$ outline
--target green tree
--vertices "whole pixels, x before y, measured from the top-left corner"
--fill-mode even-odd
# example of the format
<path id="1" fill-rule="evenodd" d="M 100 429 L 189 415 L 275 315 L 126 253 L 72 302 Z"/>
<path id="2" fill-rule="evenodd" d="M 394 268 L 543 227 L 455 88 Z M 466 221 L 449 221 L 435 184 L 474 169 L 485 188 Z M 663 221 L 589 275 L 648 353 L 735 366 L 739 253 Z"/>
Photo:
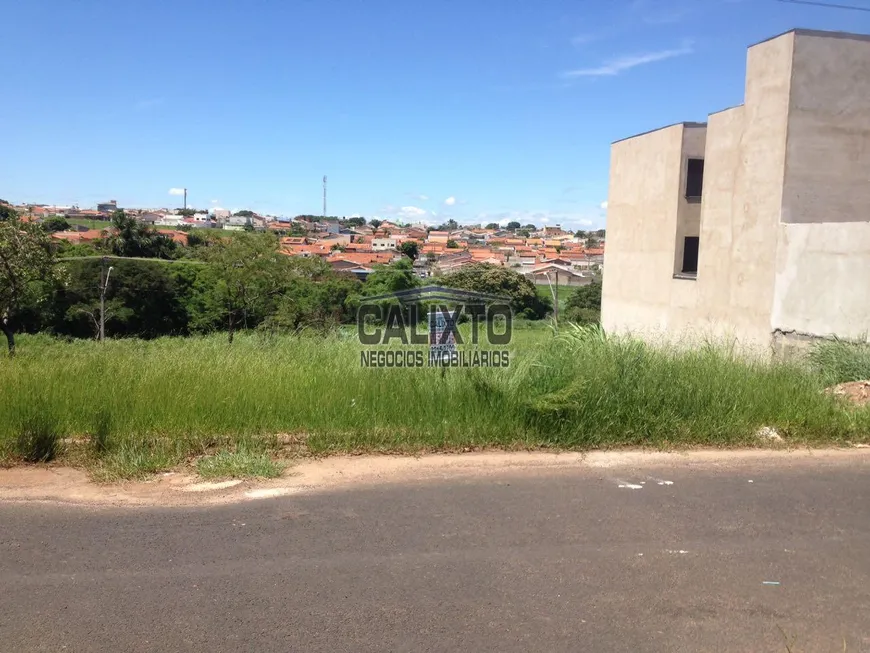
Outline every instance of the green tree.
<path id="1" fill-rule="evenodd" d="M 254 216 L 254 212 L 250 210 L 240 210 L 233 214 L 234 216 L 241 217 L 246 217 L 250 218 Z"/>
<path id="2" fill-rule="evenodd" d="M 197 210 L 190 208 L 180 208 L 176 210 L 178 215 L 184 216 L 188 217 L 193 216 L 197 213 Z"/>
<path id="3" fill-rule="evenodd" d="M 74 243 L 62 240 L 54 244 L 56 252 L 59 258 L 64 258 L 89 257 L 98 255 L 99 251 L 92 242 Z"/>
<path id="4" fill-rule="evenodd" d="M 353 217 L 351 218 L 347 218 L 344 222 L 346 226 L 351 227 L 363 227 L 366 223 L 366 219 L 362 217 Z"/>
<path id="5" fill-rule="evenodd" d="M 460 226 L 455 219 L 449 219 L 448 221 L 438 226 L 427 230 L 444 231 L 453 231 L 458 230 Z"/>
<path id="6" fill-rule="evenodd" d="M 115 336 L 145 338 L 153 338 L 166 335 L 184 335 L 188 333 L 189 308 L 194 280 L 206 266 L 183 262 L 173 263 L 157 260 L 113 259 L 104 263 L 97 259 L 82 259 L 67 262 L 68 280 L 53 296 L 53 316 L 43 327 L 56 333 L 78 337 L 88 337 L 98 332 L 100 283 L 104 265 L 112 264 L 106 296 L 106 333 Z"/>
<path id="7" fill-rule="evenodd" d="M 17 213 L 13 207 L 7 203 L 0 201 L 0 221 L 4 221 L 17 219 L 18 216 Z"/>
<path id="8" fill-rule="evenodd" d="M 414 272 L 412 261 L 406 257 L 389 265 L 376 265 L 373 272 L 368 276 L 363 287 L 363 294 L 367 296 L 377 295 L 415 288 L 420 285 L 420 280 Z"/>
<path id="9" fill-rule="evenodd" d="M 526 277 L 509 268 L 485 263 L 476 263 L 464 267 L 441 278 L 442 285 L 507 297 L 515 313 L 533 319 L 543 318 L 552 307 L 550 301 L 539 296 L 533 282 Z"/>
<path id="10" fill-rule="evenodd" d="M 457 249 L 460 247 L 459 246 L 456 240 L 450 239 L 446 242 L 446 248 L 453 249 Z"/>
<path id="11" fill-rule="evenodd" d="M 537 227 L 533 224 L 532 225 L 531 223 L 524 226 L 523 229 L 527 230 L 532 231 L 532 232 L 537 231 Z"/>
<path id="12" fill-rule="evenodd" d="M 511 221 L 506 225 L 506 229 L 512 231 L 514 231 L 521 228 L 521 224 L 519 222 L 515 221 Z"/>
<path id="13" fill-rule="evenodd" d="M 16 218 L 0 221 L 0 328 L 6 337 L 10 357 L 14 355 L 15 347 L 16 318 L 21 309 L 30 303 L 37 302 L 46 295 L 52 281 L 56 281 L 61 273 L 54 265 L 55 259 L 54 251 L 46 232 L 33 223 L 22 223 Z"/>
<path id="14" fill-rule="evenodd" d="M 290 265 L 288 257 L 278 252 L 278 240 L 270 234 L 256 234 L 240 232 L 233 239 L 221 239 L 214 242 L 204 253 L 204 257 L 209 263 L 209 273 L 200 280 L 200 293 L 193 323 L 201 329 L 208 329 L 223 323 L 227 324 L 228 342 L 232 343 L 235 332 L 239 327 L 245 328 L 257 326 L 267 316 L 273 313 Z"/>
<path id="15" fill-rule="evenodd" d="M 419 255 L 419 248 L 417 243 L 413 241 L 403 241 L 398 249 L 401 253 L 409 258 L 413 261 L 417 259 Z"/>
<path id="16" fill-rule="evenodd" d="M 566 308 L 578 308 L 600 310 L 602 299 L 602 277 L 598 274 L 590 284 L 576 288 L 569 296 L 566 302 Z"/>
<path id="17" fill-rule="evenodd" d="M 499 225 L 498 224 L 493 222 L 494 223 L 488 223 L 485 228 L 488 229 L 495 230 L 499 229 Z"/>
<path id="18" fill-rule="evenodd" d="M 373 229 L 377 229 L 384 222 L 381 220 L 377 219 L 373 219 L 369 221 L 369 226 L 373 228 Z"/>
<path id="19" fill-rule="evenodd" d="M 176 254 L 177 245 L 172 239 L 167 237 L 129 215 L 122 210 L 118 210 L 112 213 L 112 225 L 115 231 L 106 239 L 106 246 L 115 256 L 150 258 L 171 258 Z"/>
<path id="20" fill-rule="evenodd" d="M 598 274 L 590 284 L 576 288 L 566 300 L 564 316 L 568 321 L 583 324 L 598 323 L 600 318 L 602 295 L 602 277 Z"/>
<path id="21" fill-rule="evenodd" d="M 56 232 L 69 230 L 72 227 L 65 217 L 57 215 L 53 215 L 45 219 L 42 223 L 44 229 L 49 232 Z"/>
<path id="22" fill-rule="evenodd" d="M 313 329 L 319 331 L 327 331 L 342 323 L 350 321 L 353 317 L 353 299 L 360 293 L 361 282 L 351 275 L 337 275 L 328 267 L 313 274 L 302 266 L 292 266 L 288 271 L 288 278 L 274 313 L 265 319 L 260 328 L 272 331 L 297 331 L 301 329 Z M 301 261 L 308 261 L 308 259 L 290 259 Z"/>

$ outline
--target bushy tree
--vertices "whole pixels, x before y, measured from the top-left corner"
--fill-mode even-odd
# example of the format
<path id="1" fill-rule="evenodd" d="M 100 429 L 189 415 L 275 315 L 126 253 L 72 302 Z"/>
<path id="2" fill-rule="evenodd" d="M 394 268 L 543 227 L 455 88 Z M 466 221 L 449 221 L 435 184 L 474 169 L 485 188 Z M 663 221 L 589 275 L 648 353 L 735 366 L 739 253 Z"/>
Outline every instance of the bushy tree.
<path id="1" fill-rule="evenodd" d="M 45 219 L 42 223 L 44 229 L 49 232 L 56 232 L 69 230 L 72 227 L 65 217 L 58 215 L 54 215 Z"/>
<path id="2" fill-rule="evenodd" d="M 454 231 L 459 229 L 459 225 L 457 221 L 451 218 L 451 219 L 435 228 L 436 231 Z"/>
<path id="3" fill-rule="evenodd" d="M 84 259 L 67 262 L 68 280 L 63 287 L 57 288 L 52 298 L 50 315 L 45 315 L 42 328 L 60 334 L 82 338 L 98 334 L 101 276 L 107 267 L 112 267 L 106 294 L 106 333 L 111 336 L 151 338 L 167 335 L 185 335 L 188 331 L 188 306 L 192 292 L 193 278 L 205 266 L 186 263 L 172 263 L 112 258 L 104 262 L 98 259 Z"/>
<path id="4" fill-rule="evenodd" d="M 417 259 L 419 255 L 419 248 L 417 243 L 413 241 L 404 241 L 398 248 L 400 252 L 409 258 L 413 261 Z"/>
<path id="5" fill-rule="evenodd" d="M 539 296 L 533 282 L 526 277 L 509 268 L 485 263 L 477 263 L 465 266 L 454 272 L 447 274 L 439 280 L 443 285 L 495 295 L 507 297 L 515 314 L 534 319 L 543 318 L 552 307 L 548 300 Z"/>
<path id="6" fill-rule="evenodd" d="M 319 331 L 326 331 L 353 318 L 354 299 L 360 292 L 361 282 L 351 275 L 338 275 L 329 270 L 316 280 L 300 274 L 298 269 L 290 271 L 286 286 L 277 304 L 275 312 L 264 320 L 260 328 L 273 331 L 297 331 L 301 329 L 313 329 Z"/>
<path id="7" fill-rule="evenodd" d="M 507 230 L 514 231 L 521 228 L 521 224 L 516 221 L 512 221 L 507 223 L 506 228 Z"/>
<path id="8" fill-rule="evenodd" d="M 376 265 L 373 272 L 368 276 L 363 286 L 363 295 L 371 296 L 406 290 L 420 286 L 420 280 L 414 272 L 413 265 L 410 259 L 405 258 L 388 265 Z"/>
<path id="9" fill-rule="evenodd" d="M 62 271 L 55 267 L 55 255 L 48 236 L 46 232 L 33 223 L 22 223 L 16 217 L 0 221 L 0 328 L 6 337 L 9 355 L 14 355 L 17 314 L 27 305 L 39 302 L 49 291 L 51 283 L 59 279 Z"/>
<path id="10" fill-rule="evenodd" d="M 499 225 L 496 223 L 489 223 L 484 227 L 487 229 L 495 230 L 499 229 Z"/>
<path id="11" fill-rule="evenodd" d="M 199 291 L 193 322 L 198 328 L 208 330 L 222 323 L 227 324 L 228 340 L 232 344 L 235 331 L 239 328 L 255 327 L 267 316 L 273 313 L 284 283 L 289 263 L 288 257 L 278 251 L 278 240 L 270 234 L 257 234 L 241 232 L 231 239 L 219 239 L 204 251 L 204 258 L 209 264 L 208 272 L 199 280 Z"/>
<path id="12" fill-rule="evenodd" d="M 566 300 L 564 316 L 568 321 L 582 324 L 599 322 L 602 298 L 602 279 L 599 274 L 590 284 L 576 288 Z"/>
<path id="13" fill-rule="evenodd" d="M 13 220 L 18 218 L 18 214 L 12 206 L 7 203 L 0 201 L 0 222 L 9 220 Z"/>
<path id="14" fill-rule="evenodd" d="M 112 213 L 112 224 L 114 231 L 106 240 L 106 246 L 115 256 L 150 258 L 173 258 L 176 253 L 177 245 L 172 239 L 160 233 L 121 210 Z"/>

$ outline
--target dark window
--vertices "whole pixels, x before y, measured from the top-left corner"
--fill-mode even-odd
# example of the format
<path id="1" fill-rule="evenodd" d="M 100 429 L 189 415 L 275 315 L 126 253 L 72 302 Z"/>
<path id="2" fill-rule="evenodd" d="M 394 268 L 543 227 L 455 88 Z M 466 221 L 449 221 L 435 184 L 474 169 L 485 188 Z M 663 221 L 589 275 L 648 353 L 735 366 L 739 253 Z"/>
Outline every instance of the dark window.
<path id="1" fill-rule="evenodd" d="M 698 266 L 699 242 L 699 237 L 684 237 L 684 243 L 683 260 L 681 272 L 689 274 L 696 274 Z"/>
<path id="2" fill-rule="evenodd" d="M 692 159 L 688 159 L 686 187 L 686 199 L 699 201 L 702 195 L 704 164 L 704 159 Z"/>

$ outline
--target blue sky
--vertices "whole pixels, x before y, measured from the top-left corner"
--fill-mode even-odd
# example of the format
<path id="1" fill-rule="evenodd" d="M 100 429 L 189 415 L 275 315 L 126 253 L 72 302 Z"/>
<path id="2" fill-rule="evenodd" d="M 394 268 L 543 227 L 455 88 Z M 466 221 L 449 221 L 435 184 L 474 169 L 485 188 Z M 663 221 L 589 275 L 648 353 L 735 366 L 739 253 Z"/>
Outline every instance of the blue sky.
<path id="1" fill-rule="evenodd" d="M 604 226 L 610 143 L 622 137 L 683 120 L 705 120 L 708 113 L 742 102 L 746 46 L 794 27 L 870 32 L 870 12 L 846 11 L 768 0 L 347 0 L 186 0 L 138 2 L 111 0 L 0 0 L 0 24 L 4 24 L 4 54 L 0 67 L 6 93 L 0 108 L 0 127 L 5 153 L 0 159 L 0 197 L 14 202 L 77 203 L 84 208 L 113 197 L 123 206 L 179 206 L 182 198 L 169 195 L 170 188 L 188 187 L 190 206 L 244 208 L 285 215 L 321 212 L 321 176 L 329 175 L 329 214 L 436 221 L 485 222 L 513 219 L 581 228 Z M 851 4 L 870 6 L 869 0 L 850 0 Z"/>

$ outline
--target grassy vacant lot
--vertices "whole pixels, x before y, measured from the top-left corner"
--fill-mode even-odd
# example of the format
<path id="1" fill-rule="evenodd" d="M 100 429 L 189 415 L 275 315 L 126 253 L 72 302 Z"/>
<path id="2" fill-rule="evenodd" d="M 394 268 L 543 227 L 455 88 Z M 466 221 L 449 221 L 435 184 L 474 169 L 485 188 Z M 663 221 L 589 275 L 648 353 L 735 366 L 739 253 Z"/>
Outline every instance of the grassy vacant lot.
<path id="1" fill-rule="evenodd" d="M 71 218 L 67 220 L 71 226 L 84 226 L 90 229 L 105 229 L 110 227 L 112 223 L 108 220 L 100 220 L 80 218 Z"/>
<path id="2" fill-rule="evenodd" d="M 229 346 L 224 335 L 195 338 L 64 342 L 41 335 L 21 338 L 17 359 L 0 361 L 0 462 L 52 459 L 88 466 L 99 479 L 135 477 L 195 460 L 200 471 L 207 476 L 277 475 L 281 468 L 270 462 L 275 456 L 371 451 L 411 452 L 490 447 L 571 449 L 754 445 L 758 427 L 775 427 L 788 443 L 815 445 L 870 441 L 870 409 L 852 409 L 820 391 L 828 384 L 870 376 L 869 349 L 832 343 L 814 353 L 812 360 L 785 363 L 749 362 L 712 347 L 691 351 L 655 348 L 630 340 L 606 339 L 595 329 L 566 328 L 557 336 L 547 328 L 521 329 L 515 334 L 510 369 L 483 369 L 367 369 L 360 367 L 360 348 L 353 335 L 270 337 L 246 333 Z"/>
<path id="3" fill-rule="evenodd" d="M 558 287 L 559 307 L 560 311 L 564 311 L 566 307 L 566 303 L 569 296 L 576 290 L 577 286 L 560 285 Z M 552 301 L 553 297 L 553 291 L 548 283 L 536 283 L 536 289 L 539 296 Z"/>

